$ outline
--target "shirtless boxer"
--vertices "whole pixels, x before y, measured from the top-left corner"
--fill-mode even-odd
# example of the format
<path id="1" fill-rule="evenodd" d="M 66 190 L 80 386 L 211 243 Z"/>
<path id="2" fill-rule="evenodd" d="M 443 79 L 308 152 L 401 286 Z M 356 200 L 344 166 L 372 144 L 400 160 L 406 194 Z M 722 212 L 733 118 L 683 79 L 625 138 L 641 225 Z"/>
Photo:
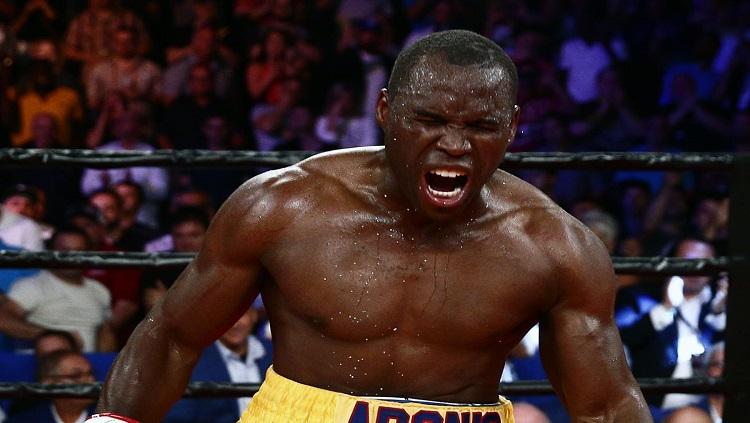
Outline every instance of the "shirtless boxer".
<path id="1" fill-rule="evenodd" d="M 110 373 L 97 409 L 145 422 L 157 422 L 182 393 L 201 350 L 231 326 L 260 292 L 263 296 L 273 331 L 274 365 L 241 422 L 447 422 L 512 422 L 511 405 L 496 392 L 506 356 L 529 328 L 540 321 L 542 357 L 550 379 L 574 421 L 651 422 L 651 417 L 625 361 L 618 332 L 613 322 L 614 276 L 606 250 L 592 233 L 530 185 L 498 168 L 516 130 L 519 108 L 515 105 L 516 71 L 510 59 L 493 42 L 467 31 L 448 31 L 429 36 L 399 54 L 389 85 L 378 100 L 376 117 L 385 135 L 385 148 L 364 148 L 320 154 L 291 167 L 263 174 L 245 183 L 229 198 L 213 220 L 200 253 L 135 332 Z"/>

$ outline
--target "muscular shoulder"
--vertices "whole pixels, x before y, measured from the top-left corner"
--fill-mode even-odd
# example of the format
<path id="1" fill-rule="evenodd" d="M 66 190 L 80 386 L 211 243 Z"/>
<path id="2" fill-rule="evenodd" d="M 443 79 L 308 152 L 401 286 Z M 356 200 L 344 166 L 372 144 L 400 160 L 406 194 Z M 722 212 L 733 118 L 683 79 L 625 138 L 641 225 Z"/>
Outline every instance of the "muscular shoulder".
<path id="1" fill-rule="evenodd" d="M 610 291 L 614 280 L 609 256 L 600 240 L 586 226 L 569 214 L 542 192 L 530 184 L 505 172 L 500 172 L 493 181 L 495 189 L 503 192 L 498 196 L 507 202 L 507 215 L 526 242 L 526 248 L 531 249 L 541 264 L 547 267 L 552 278 L 561 289 L 586 289 L 585 285 L 601 283 L 598 287 Z"/>
<path id="2" fill-rule="evenodd" d="M 241 234 L 247 232 L 258 234 L 281 231 L 292 223 L 320 210 L 326 203 L 330 203 L 356 191 L 356 185 L 375 150 L 369 149 L 358 149 L 316 155 L 295 165 L 261 174 L 249 180 L 239 187 L 222 206 L 217 215 L 212 226 L 225 226 L 227 230 L 234 234 Z"/>

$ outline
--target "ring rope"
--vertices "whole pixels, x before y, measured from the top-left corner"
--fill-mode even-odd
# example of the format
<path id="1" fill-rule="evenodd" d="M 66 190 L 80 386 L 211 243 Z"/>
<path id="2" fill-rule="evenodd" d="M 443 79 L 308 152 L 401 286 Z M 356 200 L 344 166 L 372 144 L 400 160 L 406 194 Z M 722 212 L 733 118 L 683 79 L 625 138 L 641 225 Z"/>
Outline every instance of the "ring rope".
<path id="1" fill-rule="evenodd" d="M 0 382 L 0 398 L 10 399 L 27 398 L 61 398 L 65 397 L 96 398 L 100 395 L 102 383 L 68 384 L 17 383 Z M 636 380 L 644 394 L 679 393 L 704 394 L 725 392 L 725 382 L 723 378 L 703 378 L 670 379 L 666 378 L 646 378 Z M 195 398 L 214 397 L 241 397 L 253 395 L 258 392 L 261 384 L 206 382 L 190 382 L 187 387 L 183 397 Z M 543 380 L 501 383 L 499 391 L 502 395 L 548 395 L 555 394 L 550 382 Z"/>
<path id="2" fill-rule="evenodd" d="M 65 251 L 41 251 L 37 252 L 0 250 L 0 268 L 86 268 L 90 267 L 105 268 L 140 267 L 150 268 L 175 267 L 187 265 L 194 258 L 194 253 L 167 253 L 121 252 Z M 693 259 L 655 256 L 656 257 L 612 257 L 615 272 L 619 274 L 658 275 L 713 275 L 717 273 L 727 271 L 732 261 L 741 259 L 725 257 Z"/>
<path id="3" fill-rule="evenodd" d="M 0 150 L 0 166 L 35 166 L 84 167 L 101 169 L 134 166 L 188 167 L 282 167 L 294 164 L 317 153 L 309 151 L 274 151 L 266 152 L 246 150 L 237 151 L 182 150 L 126 151 L 112 151 L 77 149 L 29 149 L 8 148 Z M 620 170 L 730 170 L 740 155 L 732 153 L 665 153 L 643 152 L 587 152 L 573 153 L 551 152 L 507 153 L 502 167 L 509 169 L 533 168 L 553 170 L 557 169 Z"/>

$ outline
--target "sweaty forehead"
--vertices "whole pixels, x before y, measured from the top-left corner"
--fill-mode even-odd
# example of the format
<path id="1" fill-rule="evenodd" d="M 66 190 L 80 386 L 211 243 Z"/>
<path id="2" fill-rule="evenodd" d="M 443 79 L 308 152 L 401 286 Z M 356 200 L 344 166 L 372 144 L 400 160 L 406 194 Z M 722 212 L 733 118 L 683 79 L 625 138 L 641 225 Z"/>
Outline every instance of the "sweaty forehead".
<path id="1" fill-rule="evenodd" d="M 503 108 L 513 106 L 515 102 L 511 76 L 507 70 L 500 66 L 484 66 L 474 65 L 462 66 L 450 64 L 443 59 L 423 57 L 410 71 L 405 82 L 395 94 L 400 102 L 407 100 L 425 105 L 432 104 L 443 104 L 456 101 L 464 103 L 483 102 Z"/>

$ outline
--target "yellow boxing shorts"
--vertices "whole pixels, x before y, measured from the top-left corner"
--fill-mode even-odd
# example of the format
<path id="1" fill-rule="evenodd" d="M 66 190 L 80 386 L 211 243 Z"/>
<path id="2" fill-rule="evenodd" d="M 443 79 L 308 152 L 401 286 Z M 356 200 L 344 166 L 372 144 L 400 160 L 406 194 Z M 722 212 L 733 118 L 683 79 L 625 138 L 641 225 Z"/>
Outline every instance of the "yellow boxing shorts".
<path id="1" fill-rule="evenodd" d="M 241 416 L 239 423 L 438 423 L 514 423 L 512 405 L 507 399 L 500 397 L 498 403 L 485 405 L 468 405 L 419 400 L 381 397 L 357 397 L 310 386 L 296 382 L 279 375 L 270 368 L 259 391 L 253 398 L 248 408 Z"/>

